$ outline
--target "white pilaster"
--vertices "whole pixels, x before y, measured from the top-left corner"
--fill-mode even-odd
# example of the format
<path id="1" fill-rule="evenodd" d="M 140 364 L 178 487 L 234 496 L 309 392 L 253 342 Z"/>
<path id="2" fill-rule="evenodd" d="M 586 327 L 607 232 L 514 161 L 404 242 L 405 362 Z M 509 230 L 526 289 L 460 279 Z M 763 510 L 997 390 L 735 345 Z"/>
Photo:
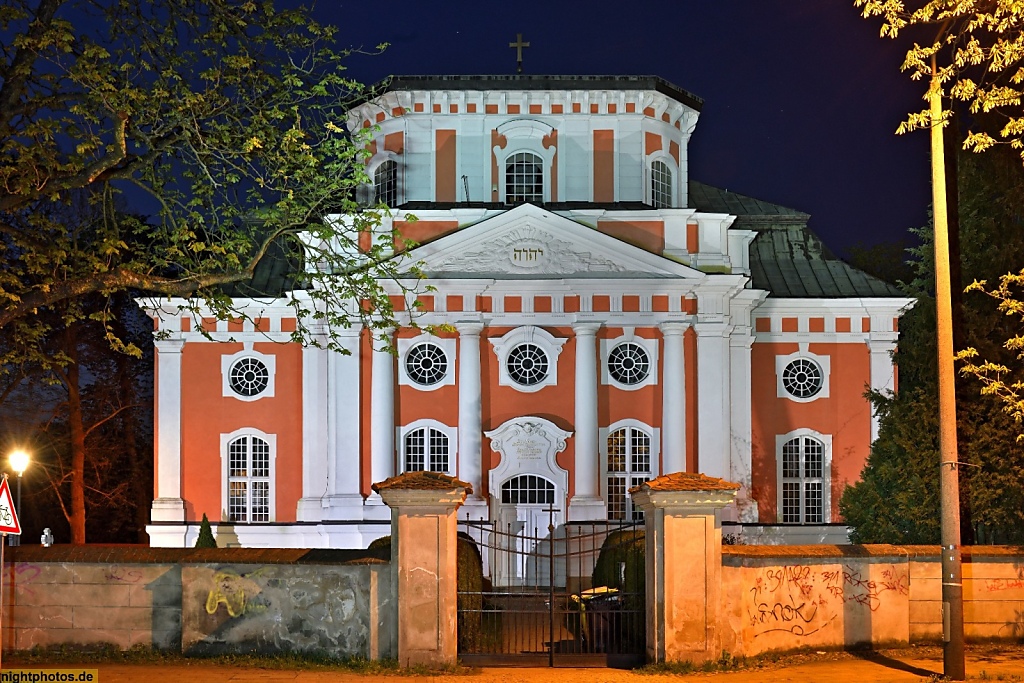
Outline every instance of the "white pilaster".
<path id="1" fill-rule="evenodd" d="M 323 502 L 323 515 L 325 520 L 351 520 L 361 518 L 362 496 L 360 492 L 361 428 L 361 387 L 360 374 L 362 326 L 354 325 L 338 332 L 336 341 L 348 354 L 337 351 L 328 352 L 326 370 L 327 392 L 326 409 L 328 421 L 320 425 L 321 431 L 326 424 L 327 442 L 326 496 Z"/>
<path id="2" fill-rule="evenodd" d="M 689 326 L 689 322 L 671 321 L 660 324 L 663 337 L 663 374 L 661 381 L 663 399 L 662 404 L 662 447 L 663 473 L 686 472 L 686 410 L 684 333 Z"/>
<path id="3" fill-rule="evenodd" d="M 486 504 L 481 494 L 483 489 L 482 468 L 481 368 L 480 335 L 484 326 L 480 321 L 457 322 L 455 326 L 459 333 L 458 361 L 459 365 L 458 382 L 459 417 L 458 432 L 458 478 L 473 485 L 473 493 L 466 499 L 466 505 L 471 506 Z"/>
<path id="4" fill-rule="evenodd" d="M 182 375 L 181 368 L 184 339 L 156 340 L 158 373 L 157 398 L 158 409 L 157 420 L 157 471 L 156 494 L 151 510 L 152 522 L 185 522 L 184 502 L 181 495 L 182 474 L 181 469 L 181 397 Z"/>
<path id="5" fill-rule="evenodd" d="M 894 335 L 887 335 L 883 338 L 876 338 L 876 334 L 867 342 L 870 352 L 870 386 L 873 391 L 884 393 L 891 393 L 895 391 L 895 366 L 893 365 L 892 354 L 896 347 L 896 341 Z M 872 444 L 877 438 L 879 429 L 879 416 L 872 410 L 871 429 L 871 440 Z"/>
<path id="6" fill-rule="evenodd" d="M 731 436 L 730 481 L 741 484 L 735 504 L 738 522 L 758 522 L 757 502 L 751 498 L 752 482 L 752 367 L 751 352 L 754 341 L 752 311 L 766 299 L 767 293 L 760 290 L 742 289 L 730 301 L 730 320 L 733 325 L 729 339 L 730 351 L 730 393 L 728 403 L 730 410 Z M 746 244 L 742 249 L 746 253 Z"/>
<path id="7" fill-rule="evenodd" d="M 731 476 L 730 414 L 731 410 L 730 400 L 731 380 L 730 363 L 731 359 L 729 338 L 732 327 L 722 322 L 698 322 L 695 326 L 697 344 L 698 444 L 698 471 L 709 476 L 727 479 Z"/>
<path id="8" fill-rule="evenodd" d="M 599 481 L 600 465 L 599 458 L 598 393 L 597 341 L 595 337 L 601 323 L 591 322 L 579 322 L 573 324 L 575 339 L 575 459 L 574 478 L 575 493 L 570 503 L 570 518 L 575 521 L 606 518 L 606 509 L 600 496 Z"/>
<path id="9" fill-rule="evenodd" d="M 329 350 L 314 346 L 307 346 L 302 349 L 302 496 L 297 504 L 296 517 L 298 521 L 322 521 L 322 500 L 327 492 L 328 470 L 328 440 L 324 427 L 330 425 L 328 410 L 329 401 L 327 371 Z M 327 341 L 322 331 L 314 334 L 316 340 L 322 345 Z"/>
<path id="10" fill-rule="evenodd" d="M 395 475 L 395 445 L 394 398 L 395 384 L 394 369 L 395 357 L 383 346 L 384 340 L 375 339 L 371 365 L 370 433 L 371 467 L 371 481 L 375 484 Z M 379 495 L 374 493 L 367 498 L 366 505 L 383 505 Z M 389 342 L 394 330 L 388 329 L 380 332 Z"/>
<path id="11" fill-rule="evenodd" d="M 751 350 L 754 339 L 748 327 L 743 333 L 734 332 L 729 341 L 730 347 L 730 395 L 729 404 L 731 408 L 731 455 L 729 480 L 742 485 L 736 501 L 740 522 L 758 522 L 756 501 L 750 498 L 752 482 L 752 411 Z"/>

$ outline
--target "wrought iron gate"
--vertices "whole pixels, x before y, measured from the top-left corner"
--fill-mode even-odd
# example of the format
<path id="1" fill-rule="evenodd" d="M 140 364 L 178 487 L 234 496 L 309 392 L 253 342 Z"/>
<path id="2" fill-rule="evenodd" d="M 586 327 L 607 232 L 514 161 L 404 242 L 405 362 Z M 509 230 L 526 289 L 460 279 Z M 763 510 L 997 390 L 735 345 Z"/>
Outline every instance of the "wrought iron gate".
<path id="1" fill-rule="evenodd" d="M 548 527 L 528 528 L 526 522 L 463 521 L 459 523 L 460 538 L 472 541 L 483 569 L 483 585 L 476 590 L 461 579 L 458 595 L 459 658 L 466 664 L 521 666 L 600 666 L 629 667 L 642 664 L 645 658 L 644 533 L 642 523 L 572 522 L 555 527 L 550 510 Z"/>

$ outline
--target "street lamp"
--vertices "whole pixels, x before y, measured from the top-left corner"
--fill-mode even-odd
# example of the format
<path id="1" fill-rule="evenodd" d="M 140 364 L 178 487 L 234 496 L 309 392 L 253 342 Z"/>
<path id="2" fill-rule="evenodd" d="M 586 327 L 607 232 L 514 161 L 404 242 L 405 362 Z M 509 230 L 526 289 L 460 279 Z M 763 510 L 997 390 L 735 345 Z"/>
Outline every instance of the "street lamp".
<path id="1" fill-rule="evenodd" d="M 15 508 L 16 514 L 21 515 L 21 486 L 22 476 L 29 464 L 30 460 L 28 453 L 23 450 L 18 449 L 10 453 L 9 458 L 9 463 L 11 467 L 18 475 Z M 20 546 L 20 535 L 8 535 L 8 546 Z"/>

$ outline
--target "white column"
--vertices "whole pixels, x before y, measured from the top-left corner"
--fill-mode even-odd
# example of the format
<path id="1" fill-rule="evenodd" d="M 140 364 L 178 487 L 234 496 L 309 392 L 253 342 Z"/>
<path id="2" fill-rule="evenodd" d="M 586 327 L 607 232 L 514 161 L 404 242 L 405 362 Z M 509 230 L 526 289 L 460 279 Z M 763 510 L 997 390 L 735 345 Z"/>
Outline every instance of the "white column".
<path id="1" fill-rule="evenodd" d="M 382 348 L 383 340 L 374 339 L 371 366 L 370 437 L 371 463 L 371 482 L 377 483 L 395 475 L 395 432 L 394 409 L 395 385 L 394 368 L 395 358 L 386 348 Z M 366 502 L 372 505 L 383 505 L 379 495 L 375 493 L 370 495 Z M 381 332 L 390 341 L 393 330 L 389 329 Z"/>
<path id="2" fill-rule="evenodd" d="M 892 354 L 896 347 L 896 340 L 892 338 L 896 334 L 890 334 L 878 339 L 875 334 L 867 343 L 870 351 L 870 383 L 872 391 L 881 392 L 894 392 L 896 380 L 895 369 L 893 363 Z M 877 440 L 879 427 L 879 416 L 872 409 L 871 430 L 871 443 Z"/>
<path id="3" fill-rule="evenodd" d="M 575 460 L 574 477 L 575 493 L 570 504 L 570 520 L 605 519 L 606 509 L 600 496 L 599 481 L 600 468 L 599 453 L 597 346 L 596 333 L 600 327 L 600 323 L 592 322 L 573 323 L 575 338 Z"/>
<path id="4" fill-rule="evenodd" d="M 752 484 L 752 411 L 751 350 L 754 339 L 748 327 L 744 333 L 735 332 L 730 339 L 730 375 L 731 383 L 729 404 L 731 408 L 731 464 L 729 480 L 740 484 L 741 488 L 736 501 L 740 522 L 758 522 L 757 503 L 749 497 Z"/>
<path id="5" fill-rule="evenodd" d="M 323 514 L 322 506 L 327 489 L 328 477 L 328 449 L 327 428 L 330 423 L 328 417 L 328 387 L 327 372 L 329 351 L 315 346 L 307 346 L 302 349 L 302 496 L 298 502 L 296 514 L 297 521 L 321 521 Z M 314 333 L 314 338 L 322 345 L 326 343 L 326 337 L 321 330 Z"/>
<path id="6" fill-rule="evenodd" d="M 728 480 L 731 474 L 731 447 L 730 443 L 731 413 L 730 397 L 731 381 L 730 363 L 731 359 L 729 338 L 732 328 L 723 322 L 696 323 L 697 342 L 698 448 L 697 459 L 699 472 Z"/>
<path id="7" fill-rule="evenodd" d="M 361 430 L 361 416 L 362 412 L 360 371 L 361 353 L 361 325 L 356 325 L 337 333 L 336 341 L 348 354 L 337 351 L 328 352 L 326 371 L 327 392 L 326 409 L 328 419 L 326 423 L 327 445 L 326 495 L 324 518 L 330 520 L 350 520 L 360 518 L 363 499 L 360 492 Z"/>
<path id="8" fill-rule="evenodd" d="M 153 522 L 185 522 L 184 502 L 181 495 L 182 474 L 181 469 L 181 394 L 182 378 L 181 365 L 184 342 L 181 338 L 156 341 L 158 375 L 157 373 L 157 469 L 156 496 L 151 507 L 151 518 Z"/>
<path id="9" fill-rule="evenodd" d="M 467 506 L 484 502 L 481 493 L 483 489 L 482 470 L 481 368 L 480 335 L 484 326 L 481 322 L 458 322 L 455 326 L 459 333 L 458 361 L 459 365 L 458 378 L 458 478 L 473 485 L 473 494 L 467 498 Z"/>
<path id="10" fill-rule="evenodd" d="M 663 337 L 663 374 L 661 379 L 662 393 L 662 444 L 663 474 L 686 471 L 686 411 L 684 333 L 689 326 L 689 322 L 669 321 L 660 325 Z"/>

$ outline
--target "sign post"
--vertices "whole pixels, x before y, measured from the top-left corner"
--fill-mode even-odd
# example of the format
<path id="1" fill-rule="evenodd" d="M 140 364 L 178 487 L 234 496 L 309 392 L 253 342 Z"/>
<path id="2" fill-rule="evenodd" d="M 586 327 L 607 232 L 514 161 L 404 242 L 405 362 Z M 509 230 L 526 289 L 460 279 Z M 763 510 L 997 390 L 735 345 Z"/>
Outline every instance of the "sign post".
<path id="1" fill-rule="evenodd" d="M 0 533 L 2 537 L 0 541 L 0 669 L 2 669 L 2 653 L 3 645 L 2 641 L 3 611 L 3 583 L 5 571 L 4 558 L 4 548 L 7 544 L 7 534 L 21 535 L 21 529 L 16 510 L 12 500 L 8 482 L 8 476 L 4 472 L 0 488 Z"/>

